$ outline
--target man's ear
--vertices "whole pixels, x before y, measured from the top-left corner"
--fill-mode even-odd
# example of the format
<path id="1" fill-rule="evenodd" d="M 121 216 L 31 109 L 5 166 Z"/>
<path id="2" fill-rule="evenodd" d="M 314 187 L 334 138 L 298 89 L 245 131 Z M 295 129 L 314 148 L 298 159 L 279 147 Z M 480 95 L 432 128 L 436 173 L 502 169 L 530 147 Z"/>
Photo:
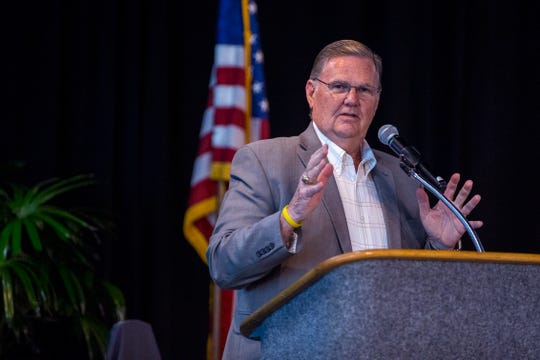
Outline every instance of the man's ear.
<path id="1" fill-rule="evenodd" d="M 307 81 L 305 87 L 306 98 L 308 102 L 310 108 L 312 108 L 313 100 L 313 95 L 315 91 L 315 87 L 312 80 L 311 79 Z"/>

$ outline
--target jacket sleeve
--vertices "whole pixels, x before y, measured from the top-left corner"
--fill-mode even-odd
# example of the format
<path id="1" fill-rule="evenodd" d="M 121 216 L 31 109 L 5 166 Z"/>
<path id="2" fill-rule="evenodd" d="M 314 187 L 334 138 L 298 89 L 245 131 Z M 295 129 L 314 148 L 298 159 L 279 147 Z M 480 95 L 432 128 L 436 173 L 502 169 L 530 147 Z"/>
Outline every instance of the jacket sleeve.
<path id="1" fill-rule="evenodd" d="M 245 146 L 237 150 L 232 162 L 229 187 L 223 199 L 206 254 L 211 277 L 220 288 L 231 289 L 236 289 L 244 287 L 264 277 L 268 274 L 283 261 L 292 255 L 285 248 L 281 235 L 279 221 L 281 203 L 288 201 L 278 194 L 277 185 L 275 180 L 276 176 L 269 175 L 266 168 L 260 158 L 251 147 Z"/>

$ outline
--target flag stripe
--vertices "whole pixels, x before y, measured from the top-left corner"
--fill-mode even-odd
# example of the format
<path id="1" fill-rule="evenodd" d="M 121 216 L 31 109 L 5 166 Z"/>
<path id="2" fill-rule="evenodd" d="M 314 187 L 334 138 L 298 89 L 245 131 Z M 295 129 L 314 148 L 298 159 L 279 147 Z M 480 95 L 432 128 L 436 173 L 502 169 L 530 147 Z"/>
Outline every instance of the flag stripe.
<path id="1" fill-rule="evenodd" d="M 245 143 L 245 130 L 236 126 L 232 125 L 222 126 L 217 124 L 214 128 L 214 132 L 212 137 L 212 141 L 215 149 L 236 149 Z"/>
<path id="2" fill-rule="evenodd" d="M 229 123 L 233 124 L 240 127 L 243 127 L 245 114 L 241 109 L 233 108 L 222 108 L 218 109 L 215 109 L 214 114 L 215 125 L 223 125 Z"/>
<path id="3" fill-rule="evenodd" d="M 224 44 L 217 44 L 215 48 L 215 57 L 214 66 L 225 69 L 229 67 L 235 67 L 241 69 L 245 69 L 245 60 L 244 56 L 245 50 L 243 45 L 237 45 L 222 43 Z M 245 76 L 242 72 L 242 78 Z"/>
<path id="4" fill-rule="evenodd" d="M 216 70 L 216 83 L 224 85 L 239 85 L 244 86 L 245 76 L 243 68 L 233 67 L 223 67 Z"/>
<path id="5" fill-rule="evenodd" d="M 243 86 L 237 85 L 216 85 L 214 89 L 214 101 L 213 105 L 216 107 L 235 107 L 246 111 L 246 91 Z"/>

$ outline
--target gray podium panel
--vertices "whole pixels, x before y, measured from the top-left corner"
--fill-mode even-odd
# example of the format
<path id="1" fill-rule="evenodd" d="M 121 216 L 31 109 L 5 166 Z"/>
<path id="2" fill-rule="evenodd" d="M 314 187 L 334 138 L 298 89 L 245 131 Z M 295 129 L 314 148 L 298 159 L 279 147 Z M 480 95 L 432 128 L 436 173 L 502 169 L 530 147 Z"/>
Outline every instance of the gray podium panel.
<path id="1" fill-rule="evenodd" d="M 456 252 L 417 250 L 378 250 L 340 255 L 322 264 L 242 324 L 242 333 L 261 340 L 262 359 L 535 359 L 540 359 L 540 255 Z"/>

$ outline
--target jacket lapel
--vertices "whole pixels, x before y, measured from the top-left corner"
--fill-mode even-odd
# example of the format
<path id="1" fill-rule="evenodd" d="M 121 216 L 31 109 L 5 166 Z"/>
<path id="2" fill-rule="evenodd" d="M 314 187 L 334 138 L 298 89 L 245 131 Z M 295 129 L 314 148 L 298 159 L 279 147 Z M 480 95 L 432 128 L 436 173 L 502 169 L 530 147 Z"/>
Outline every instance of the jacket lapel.
<path id="1" fill-rule="evenodd" d="M 386 166 L 380 157 L 376 155 L 377 159 L 377 166 L 373 169 L 372 174 L 375 185 L 381 201 L 383 213 L 386 225 L 389 244 L 389 248 L 402 248 L 400 225 L 400 217 L 395 189 L 396 187 L 392 173 Z"/>
<path id="2" fill-rule="evenodd" d="M 325 211 L 329 219 L 329 225 L 336 235 L 342 252 L 348 252 L 352 251 L 352 247 L 346 222 L 343 206 L 340 197 L 334 194 L 340 194 L 334 177 L 332 176 L 329 180 L 324 192 L 320 211 Z M 311 122 L 309 126 L 299 137 L 299 146 L 297 152 L 299 158 L 302 165 L 298 177 L 304 172 L 311 155 L 322 145 L 316 134 Z"/>

